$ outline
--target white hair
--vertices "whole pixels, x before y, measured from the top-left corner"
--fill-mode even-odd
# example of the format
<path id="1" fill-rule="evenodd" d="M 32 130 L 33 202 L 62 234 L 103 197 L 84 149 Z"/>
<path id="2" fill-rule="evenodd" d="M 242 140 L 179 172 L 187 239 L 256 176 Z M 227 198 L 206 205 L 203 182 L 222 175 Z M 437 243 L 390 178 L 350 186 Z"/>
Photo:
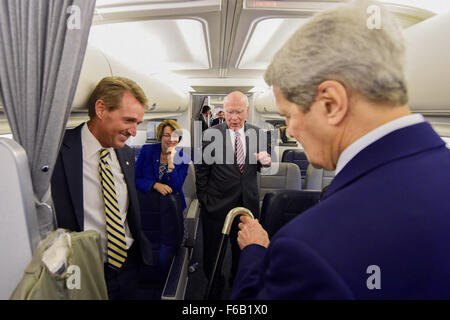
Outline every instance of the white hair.
<path id="1" fill-rule="evenodd" d="M 407 103 L 407 89 L 403 71 L 405 50 L 400 26 L 391 14 L 377 2 L 369 0 L 358 0 L 320 13 L 314 16 L 298 30 L 294 34 L 275 55 L 265 74 L 265 80 L 268 84 L 278 87 L 287 100 L 301 106 L 304 112 L 308 111 L 315 98 L 317 88 L 320 83 L 327 80 L 336 80 L 349 90 L 357 93 L 374 102 L 385 102 L 395 105 L 402 105 Z M 368 21 L 370 15 L 368 10 L 369 6 L 376 6 L 380 14 L 380 28 L 369 28 Z"/>
<path id="2" fill-rule="evenodd" d="M 223 101 L 223 105 L 227 104 L 230 96 L 233 95 L 237 95 L 241 96 L 241 101 L 244 105 L 248 107 L 249 105 L 249 101 L 247 96 L 241 92 L 237 91 L 233 91 L 235 92 L 232 92 L 225 97 Z"/>

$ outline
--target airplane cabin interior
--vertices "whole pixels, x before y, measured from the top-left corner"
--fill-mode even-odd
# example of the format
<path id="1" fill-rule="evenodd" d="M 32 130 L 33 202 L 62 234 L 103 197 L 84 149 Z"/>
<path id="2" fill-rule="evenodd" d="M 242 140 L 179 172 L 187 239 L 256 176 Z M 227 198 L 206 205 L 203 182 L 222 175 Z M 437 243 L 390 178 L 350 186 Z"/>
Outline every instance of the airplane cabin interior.
<path id="1" fill-rule="evenodd" d="M 279 189 L 320 190 L 332 181 L 335 173 L 311 168 L 301 146 L 294 138 L 289 136 L 285 120 L 278 112 L 272 89 L 263 81 L 263 75 L 273 56 L 298 28 L 314 14 L 347 1 L 333 0 L 311 1 L 228 0 L 166 1 L 146 0 L 96 0 L 86 49 L 79 78 L 65 128 L 73 128 L 89 119 L 86 103 L 91 91 L 102 78 L 109 76 L 123 76 L 134 80 L 142 87 L 148 99 L 143 121 L 138 127 L 137 134 L 126 142 L 138 155 L 142 145 L 156 143 L 156 128 L 165 119 L 177 120 L 184 132 L 180 146 L 190 150 L 202 139 L 194 125 L 204 105 L 211 106 L 211 119 L 224 110 L 223 99 L 231 91 L 241 91 L 248 97 L 250 106 L 247 122 L 264 129 L 277 131 L 277 145 L 274 150 L 275 162 L 290 164 L 275 174 L 278 180 L 259 177 L 261 201 L 266 194 Z M 407 54 L 406 75 L 408 84 L 409 106 L 413 112 L 422 114 L 450 147 L 450 57 L 448 53 L 450 49 L 450 3 L 446 1 L 426 1 L 387 0 L 381 1 L 399 20 L 403 28 Z M 25 151 L 18 143 L 14 143 L 13 130 L 0 99 L 0 146 L 2 157 L 0 195 L 2 203 L 0 222 L 0 251 L 3 257 L 8 256 L 8 263 L 0 262 L 0 299 L 8 299 L 21 278 L 42 237 L 42 227 L 36 217 L 35 198 L 30 175 L 23 170 L 29 170 L 29 160 Z M 167 275 L 164 279 L 159 279 L 159 291 L 154 299 L 172 300 L 201 299 L 207 281 L 199 275 L 198 267 L 202 257 L 198 250 L 200 229 L 199 223 L 199 204 L 195 191 L 195 168 L 191 165 L 183 188 L 188 207 L 180 213 L 183 217 L 183 238 L 172 257 Z"/>

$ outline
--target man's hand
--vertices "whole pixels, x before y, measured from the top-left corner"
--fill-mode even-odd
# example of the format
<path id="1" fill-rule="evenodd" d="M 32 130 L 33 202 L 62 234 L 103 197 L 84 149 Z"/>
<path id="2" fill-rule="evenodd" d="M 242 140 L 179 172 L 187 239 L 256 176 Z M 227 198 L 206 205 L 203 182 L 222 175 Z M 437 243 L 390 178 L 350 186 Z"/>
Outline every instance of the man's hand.
<path id="1" fill-rule="evenodd" d="M 241 216 L 240 221 L 241 221 L 238 226 L 240 230 L 238 233 L 238 239 L 237 237 L 238 244 L 241 250 L 248 245 L 253 244 L 258 244 L 267 248 L 269 245 L 270 241 L 267 233 L 262 227 L 259 223 L 257 219 L 252 219 L 245 216 Z"/>
<path id="2" fill-rule="evenodd" d="M 265 151 L 261 151 L 263 152 L 256 153 L 254 154 L 258 162 L 259 161 L 263 167 L 269 167 L 271 164 L 271 156 Z"/>
<path id="3" fill-rule="evenodd" d="M 164 184 L 157 182 L 155 184 L 154 182 L 153 188 L 163 195 L 166 195 L 172 193 L 172 191 L 171 187 L 165 184 Z"/>

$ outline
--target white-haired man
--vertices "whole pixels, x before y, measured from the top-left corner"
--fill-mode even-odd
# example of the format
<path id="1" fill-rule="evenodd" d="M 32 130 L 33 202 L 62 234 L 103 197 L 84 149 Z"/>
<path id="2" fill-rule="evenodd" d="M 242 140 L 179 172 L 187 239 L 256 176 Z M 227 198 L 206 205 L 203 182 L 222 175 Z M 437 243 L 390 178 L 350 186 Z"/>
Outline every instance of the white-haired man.
<path id="1" fill-rule="evenodd" d="M 392 16 L 378 3 L 371 1 L 356 1 L 316 15 L 296 32 L 275 56 L 265 75 L 266 82 L 272 85 L 280 114 L 286 117 L 289 135 L 300 141 L 310 162 L 316 167 L 336 171 L 336 176 L 326 191 L 321 202 L 288 223 L 270 241 L 258 221 L 245 218 L 241 219 L 238 242 L 242 250 L 239 267 L 231 298 L 291 299 L 450 299 L 450 232 L 450 198 L 447 193 L 450 179 L 450 150 L 420 114 L 411 114 L 407 104 L 407 90 L 403 72 L 404 48 L 400 30 Z M 366 24 L 368 5 L 380 6 L 382 24 L 380 29 L 369 29 Z"/>
<path id="2" fill-rule="evenodd" d="M 218 251 L 220 246 L 221 232 L 227 213 L 233 208 L 242 206 L 248 208 L 255 216 L 259 218 L 259 194 L 257 184 L 257 173 L 262 166 L 267 167 L 271 166 L 270 149 L 270 142 L 262 136 L 263 132 L 256 126 L 246 123 L 249 109 L 248 99 L 243 93 L 236 91 L 229 94 L 224 100 L 225 122 L 209 129 L 204 132 L 204 154 L 214 143 L 219 149 L 214 151 L 214 159 L 207 160 L 208 154 L 203 155 L 204 159 L 203 163 L 197 166 L 196 176 L 197 194 L 202 206 L 201 216 L 203 229 L 204 247 L 203 253 L 205 275 L 210 278 Z M 237 242 L 237 222 L 235 227 L 231 229 L 230 238 L 232 259 L 231 274 L 228 281 L 232 282 L 237 269 L 240 251 Z M 224 285 L 223 278 L 219 276 L 219 280 L 215 284 L 219 288 Z M 207 141 L 209 136 L 214 137 L 211 142 Z M 220 293 L 221 289 L 212 291 Z M 221 274 L 219 269 L 217 274 Z"/>

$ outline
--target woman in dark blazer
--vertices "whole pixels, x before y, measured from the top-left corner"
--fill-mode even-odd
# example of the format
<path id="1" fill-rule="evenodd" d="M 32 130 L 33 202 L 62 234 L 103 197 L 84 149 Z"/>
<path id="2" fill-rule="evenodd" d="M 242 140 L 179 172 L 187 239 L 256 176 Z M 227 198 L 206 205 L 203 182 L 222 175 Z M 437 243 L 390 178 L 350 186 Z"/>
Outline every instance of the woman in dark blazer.
<path id="1" fill-rule="evenodd" d="M 190 159 L 181 149 L 175 147 L 181 139 L 181 128 L 177 122 L 173 120 L 165 120 L 157 127 L 157 140 L 161 143 L 145 145 L 142 148 L 136 163 L 136 184 L 137 188 L 144 192 L 155 190 L 164 195 L 172 193 L 179 193 L 181 198 L 183 209 L 187 206 L 182 189 L 186 177 Z"/>

